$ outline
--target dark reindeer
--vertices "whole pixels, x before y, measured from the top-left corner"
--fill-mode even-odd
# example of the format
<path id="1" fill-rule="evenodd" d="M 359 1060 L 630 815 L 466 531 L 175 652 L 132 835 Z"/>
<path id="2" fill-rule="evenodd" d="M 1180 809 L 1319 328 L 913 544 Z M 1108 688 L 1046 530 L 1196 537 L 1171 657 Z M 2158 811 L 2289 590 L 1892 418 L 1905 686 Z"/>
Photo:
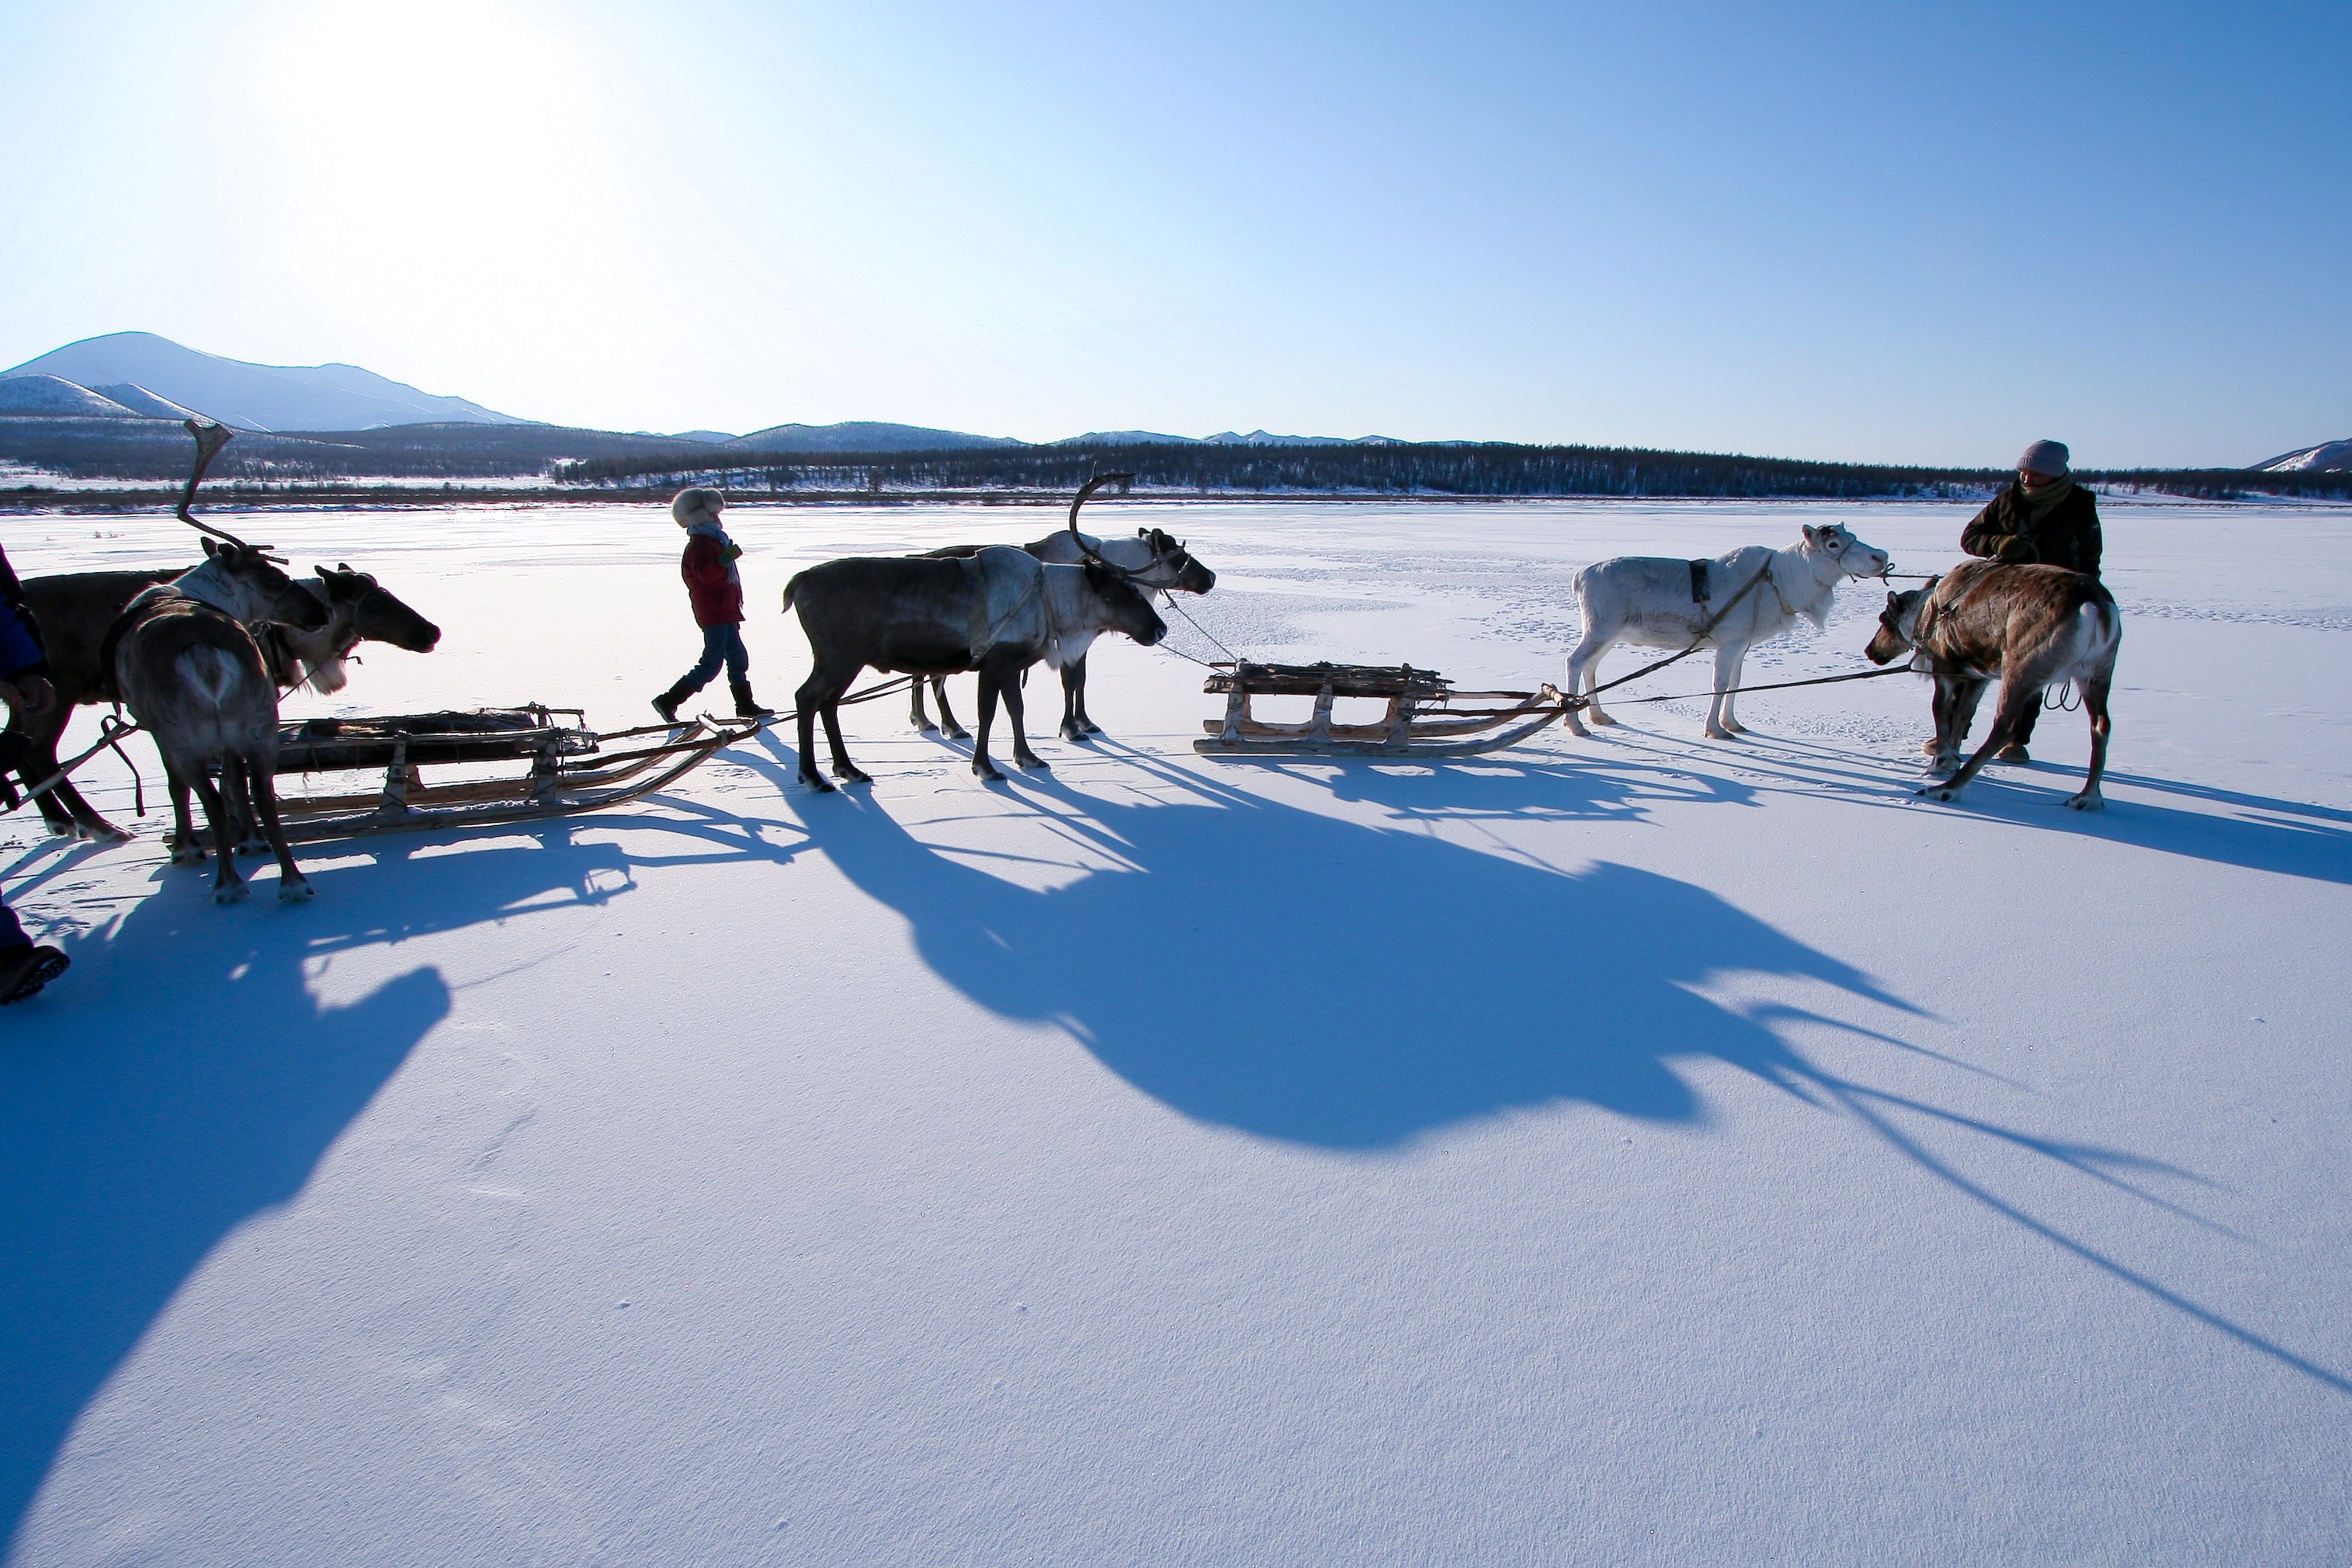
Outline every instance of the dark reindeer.
<path id="1" fill-rule="evenodd" d="M 1091 560 L 1125 571 L 1133 585 L 1149 592 L 1167 590 L 1205 595 L 1215 586 L 1215 573 L 1192 556 L 1186 544 L 1157 528 L 1139 529 L 1134 538 L 1102 539 L 1076 532 L 1075 505 L 1067 527 L 1019 548 L 1047 563 L 1079 564 Z M 1076 742 L 1102 732 L 1085 710 L 1087 662 L 1083 655 L 1060 669 L 1065 703 L 1060 732 L 1065 740 Z M 928 682 L 940 710 L 939 732 L 954 741 L 968 737 L 949 709 L 943 677 L 930 677 Z M 917 731 L 930 732 L 934 727 L 924 707 L 924 681 L 919 679 L 912 687 L 910 719 Z M 924 553 L 929 558 L 965 558 L 976 554 L 981 546 L 950 546 Z M 1133 476 L 1107 474 L 1082 489 L 1078 505 L 1099 485 Z"/>
<path id="2" fill-rule="evenodd" d="M 50 680 L 60 700 L 50 710 L 13 734 L 22 748 L 11 761 L 28 786 L 57 773 L 57 752 L 75 706 L 109 700 L 111 674 L 101 666 L 101 649 L 108 631 L 140 592 L 185 574 L 186 568 L 54 574 L 25 582 L 25 598 L 42 625 L 49 651 Z M 377 641 L 410 651 L 429 652 L 438 644 L 439 628 L 363 573 L 341 565 L 296 581 L 327 606 L 330 619 L 317 630 L 302 630 L 275 620 L 248 626 L 281 691 L 303 683 L 324 694 L 340 690 L 348 679 L 346 662 L 360 642 Z M 97 838 L 128 838 L 129 834 L 99 813 L 66 781 L 38 798 L 50 831 Z"/>
<path id="3" fill-rule="evenodd" d="M 1080 565 L 1050 564 L 1013 547 L 986 547 L 961 557 L 847 558 L 809 568 L 787 584 L 782 605 L 797 610 L 814 658 L 811 673 L 796 694 L 801 779 L 817 791 L 832 790 L 815 766 L 814 723 L 822 714 L 836 776 L 854 782 L 871 782 L 848 758 L 838 722 L 838 701 L 865 668 L 929 677 L 971 670 L 980 674 L 979 724 L 972 765 L 975 775 L 993 782 L 1003 777 L 989 757 L 988 742 L 1000 696 L 1012 721 L 1014 763 L 1026 769 L 1045 766 L 1027 744 L 1021 689 L 1022 674 L 1041 659 L 1059 668 L 1082 657 L 1099 634 L 1115 629 L 1149 647 L 1165 636 L 1166 626 L 1126 573 L 1097 558 Z M 1072 505 L 1072 519 L 1086 496 L 1107 479 L 1090 481 Z"/>
<path id="4" fill-rule="evenodd" d="M 231 803 L 260 826 L 280 866 L 279 900 L 292 902 L 313 895 L 287 847 L 274 793 L 278 692 L 247 623 L 280 622 L 309 632 L 325 627 L 330 617 L 324 604 L 286 574 L 268 552 L 194 517 L 188 510 L 203 472 L 230 435 L 225 426 L 188 421 L 199 450 L 178 513 L 205 534 L 205 564 L 137 595 L 108 634 L 102 660 L 124 705 L 155 741 L 178 805 L 177 863 L 199 862 L 203 854 L 187 818 L 184 792 L 192 788 L 205 807 L 215 850 L 215 900 L 226 904 L 247 891 L 234 865 Z M 221 778 L 215 786 L 208 773 L 216 765 Z"/>
<path id="5" fill-rule="evenodd" d="M 2092 749 L 2084 787 L 2064 803 L 2074 809 L 2095 812 L 2105 807 L 2100 790 L 2111 728 L 2108 700 L 2120 639 L 2119 613 L 2111 595 L 2095 578 L 2054 566 L 1969 562 L 1913 591 L 1891 594 L 1865 654 L 1879 666 L 1914 650 L 1920 668 L 1934 677 L 1935 754 L 1928 772 L 1939 781 L 1916 792 L 1935 800 L 1951 802 L 2010 739 L 2021 718 L 2051 685 L 2072 680 L 2079 689 L 2091 729 Z M 1958 755 L 1986 686 L 1996 678 L 2002 681 L 2001 698 L 1991 732 L 1963 766 Z"/>

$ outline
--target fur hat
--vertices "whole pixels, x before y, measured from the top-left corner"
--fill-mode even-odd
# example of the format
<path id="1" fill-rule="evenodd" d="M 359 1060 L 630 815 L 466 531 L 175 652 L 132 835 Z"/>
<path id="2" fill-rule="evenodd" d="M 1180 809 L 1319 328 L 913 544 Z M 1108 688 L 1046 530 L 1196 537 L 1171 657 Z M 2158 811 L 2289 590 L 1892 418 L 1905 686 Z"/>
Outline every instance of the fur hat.
<path id="1" fill-rule="evenodd" d="M 2020 472 L 2031 472 L 2053 477 L 2064 476 L 2069 470 L 2070 450 L 2064 443 L 2043 438 L 2030 445 L 2017 461 L 2016 468 Z"/>
<path id="2" fill-rule="evenodd" d="M 716 522 L 726 500 L 722 491 L 708 488 L 688 488 L 678 492 L 671 503 L 673 516 L 678 526 L 686 529 L 699 521 Z"/>

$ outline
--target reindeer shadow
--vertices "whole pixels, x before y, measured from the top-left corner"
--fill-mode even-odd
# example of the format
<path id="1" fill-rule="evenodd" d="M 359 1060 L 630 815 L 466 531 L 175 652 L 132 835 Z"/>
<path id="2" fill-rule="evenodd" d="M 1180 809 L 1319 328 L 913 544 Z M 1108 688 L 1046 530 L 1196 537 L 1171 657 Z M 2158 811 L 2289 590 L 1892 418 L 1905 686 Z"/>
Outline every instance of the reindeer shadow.
<path id="1" fill-rule="evenodd" d="M 37 1003 L 12 1010 L 0 1055 L 0 1374 L 11 1412 L 0 1426 L 0 1518 L 12 1540 L 76 1421 L 214 1248 L 247 1221 L 299 1195 L 331 1149 L 452 1008 L 451 988 L 436 967 L 421 963 L 348 1005 L 324 1005 L 306 979 L 306 964 L 341 952 L 626 895 L 644 858 L 557 825 L 446 855 L 438 838 L 374 840 L 354 858 L 310 850 L 320 900 L 295 910 L 275 907 L 266 876 L 254 902 L 224 911 L 210 902 L 208 876 L 157 868 L 154 888 L 115 924 L 68 943 L 75 968 Z M 704 825 L 711 859 L 745 853 L 740 826 Z"/>
<path id="2" fill-rule="evenodd" d="M 1284 1142 L 1350 1152 L 1389 1149 L 1447 1125 L 1528 1108 L 1580 1102 L 1647 1121 L 1700 1122 L 1706 1112 L 1672 1061 L 1710 1056 L 1783 1084 L 1803 1076 L 1803 1065 L 1769 1027 L 1700 993 L 1709 977 L 1743 971 L 1807 978 L 1897 1011 L 1910 1010 L 1853 967 L 1794 941 L 1693 884 L 1617 864 L 1569 871 L 1480 852 L 1422 832 L 1364 826 L 1166 772 L 1192 792 L 1181 804 L 1119 805 L 1031 776 L 1050 831 L 1087 872 L 1045 891 L 1020 885 L 917 839 L 871 799 L 812 810 L 814 838 L 845 877 L 908 919 L 924 960 L 970 997 L 1004 1016 L 1057 1024 L 1129 1084 L 1192 1120 Z M 1454 779 L 1498 812 L 1558 781 L 1520 773 Z M 1589 777 L 1579 816 L 1625 816 L 1639 805 Z M 1185 994 L 1160 1004 L 1174 981 Z"/>

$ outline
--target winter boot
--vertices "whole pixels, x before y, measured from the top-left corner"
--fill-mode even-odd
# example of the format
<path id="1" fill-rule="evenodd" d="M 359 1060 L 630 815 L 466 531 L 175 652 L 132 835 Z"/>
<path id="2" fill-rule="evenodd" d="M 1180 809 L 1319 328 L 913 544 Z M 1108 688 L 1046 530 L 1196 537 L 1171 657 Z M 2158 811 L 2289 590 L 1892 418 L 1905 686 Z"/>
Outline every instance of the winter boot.
<path id="1" fill-rule="evenodd" d="M 757 703 L 747 679 L 731 679 L 730 689 L 735 703 L 736 715 L 746 719 L 761 719 L 774 716 L 773 710 Z"/>
<path id="2" fill-rule="evenodd" d="M 0 1005 L 29 998 L 69 967 L 70 958 L 52 945 L 19 945 L 0 951 Z"/>
<path id="3" fill-rule="evenodd" d="M 678 723 L 677 706 L 692 694 L 692 689 L 681 682 L 652 700 L 651 705 L 666 724 Z"/>

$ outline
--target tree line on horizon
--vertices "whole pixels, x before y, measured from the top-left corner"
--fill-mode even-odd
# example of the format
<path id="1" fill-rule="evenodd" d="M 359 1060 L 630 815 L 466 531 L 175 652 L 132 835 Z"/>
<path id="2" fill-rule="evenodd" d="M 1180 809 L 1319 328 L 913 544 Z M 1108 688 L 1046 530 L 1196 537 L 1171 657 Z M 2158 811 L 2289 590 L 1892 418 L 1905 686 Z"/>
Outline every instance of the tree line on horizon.
<path id="1" fill-rule="evenodd" d="M 356 479 L 514 481 L 611 491 L 702 483 L 785 497 L 1067 492 L 1097 472 L 1134 472 L 1138 490 L 1157 495 L 1431 496 L 1477 499 L 1586 497 L 1770 500 L 1969 499 L 2007 483 L 2008 470 L 1833 463 L 1635 448 L 1501 444 L 1256 447 L 1187 443 L 992 447 L 865 453 L 718 451 L 698 442 L 556 426 L 440 424 L 329 433 L 241 433 L 213 468 L 214 481 L 253 489 L 305 489 Z M 171 420 L 0 419 L 0 462 L 79 479 L 154 485 L 184 477 L 191 448 L 184 432 Z M 2079 477 L 2111 488 L 2213 500 L 2267 496 L 2352 500 L 2352 473 L 2195 469 L 2095 471 Z M 38 492 L 34 474 L 3 489 Z"/>
<path id="2" fill-rule="evenodd" d="M 1423 495 L 1475 498 L 1591 497 L 1727 499 L 1966 499 L 1989 494 L 2010 481 L 2011 470 L 1836 463 L 1634 448 L 1481 444 L 1285 447 L 1206 446 L 1188 443 L 1082 447 L 1010 447 L 859 454 L 742 453 L 715 464 L 709 453 L 593 457 L 558 462 L 549 475 L 559 483 L 607 489 L 703 482 L 777 494 L 920 491 L 1066 490 L 1104 471 L 1132 473 L 1136 489 L 1152 493 Z M 2279 474 L 2200 469 L 2084 472 L 2084 481 L 2213 500 L 2260 494 L 2352 500 L 2352 474 Z"/>

